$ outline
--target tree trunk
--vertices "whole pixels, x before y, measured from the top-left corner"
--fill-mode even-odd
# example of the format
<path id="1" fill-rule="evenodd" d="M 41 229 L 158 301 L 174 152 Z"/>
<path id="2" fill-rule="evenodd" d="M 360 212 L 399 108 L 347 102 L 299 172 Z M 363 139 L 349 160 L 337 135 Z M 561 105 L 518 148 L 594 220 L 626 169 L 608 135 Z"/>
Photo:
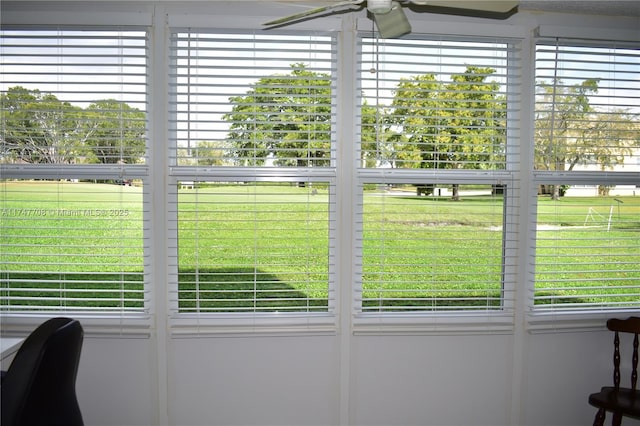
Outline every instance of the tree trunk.
<path id="1" fill-rule="evenodd" d="M 452 200 L 455 201 L 459 201 L 460 199 L 459 190 L 459 186 L 458 184 L 454 184 L 453 186 L 452 184 Z"/>

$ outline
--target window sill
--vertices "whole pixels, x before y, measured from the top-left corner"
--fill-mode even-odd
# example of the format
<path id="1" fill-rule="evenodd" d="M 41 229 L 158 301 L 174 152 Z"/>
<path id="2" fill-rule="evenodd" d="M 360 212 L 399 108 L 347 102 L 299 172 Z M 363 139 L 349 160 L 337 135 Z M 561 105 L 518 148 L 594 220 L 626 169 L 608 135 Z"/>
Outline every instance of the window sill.
<path id="1" fill-rule="evenodd" d="M 445 335 L 460 334 L 512 334 L 514 327 L 514 319 L 513 314 L 506 312 L 495 312 L 479 313 L 440 313 L 436 314 L 416 313 L 407 314 L 397 313 L 375 314 L 358 314 L 354 319 L 353 331 L 355 335 L 414 334 L 441 334 Z"/>
<path id="2" fill-rule="evenodd" d="M 527 316 L 527 329 L 531 334 L 542 333 L 567 332 L 604 330 L 606 326 L 606 321 L 611 318 L 625 318 L 640 315 L 640 311 L 636 309 L 627 309 L 625 310 L 599 310 L 590 311 L 586 310 L 574 311 L 532 311 Z"/>
<path id="3" fill-rule="evenodd" d="M 67 317 L 79 320 L 82 325 L 85 336 L 116 337 L 149 338 L 151 334 L 151 316 L 145 313 L 135 314 L 128 314 L 120 316 L 111 315 L 107 313 L 93 314 L 66 312 L 30 313 L 4 313 L 0 314 L 3 335 L 27 335 L 49 318 L 58 317 Z"/>
<path id="4" fill-rule="evenodd" d="M 170 333 L 172 337 L 182 337 L 186 338 L 200 336 L 261 335 L 311 335 L 315 334 L 328 335 L 333 335 L 337 334 L 336 316 L 328 313 L 318 314 L 271 314 L 178 314 L 170 319 Z"/>

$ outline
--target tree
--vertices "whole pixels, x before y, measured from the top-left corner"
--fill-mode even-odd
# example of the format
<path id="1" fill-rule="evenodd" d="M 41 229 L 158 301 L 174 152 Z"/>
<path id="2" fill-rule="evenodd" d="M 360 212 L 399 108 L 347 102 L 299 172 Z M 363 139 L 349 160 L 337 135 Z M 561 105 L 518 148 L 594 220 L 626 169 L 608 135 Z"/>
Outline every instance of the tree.
<path id="1" fill-rule="evenodd" d="M 447 98 L 446 103 L 451 115 L 447 120 L 449 124 L 446 128 L 448 135 L 448 144 L 447 148 L 452 154 L 453 168 L 459 168 L 482 169 L 495 167 L 495 164 L 503 164 L 506 144 L 506 103 L 504 97 L 498 94 L 499 84 L 495 82 L 486 82 L 487 77 L 494 73 L 494 69 L 469 66 L 465 73 L 452 76 L 452 83 L 448 84 L 445 93 Z"/>
<path id="2" fill-rule="evenodd" d="M 82 119 L 82 142 L 91 152 L 93 161 L 104 164 L 129 163 L 135 163 L 141 160 L 145 152 L 145 142 L 146 122 L 144 112 L 118 101 L 112 99 L 99 101 L 91 105 L 84 111 Z"/>
<path id="3" fill-rule="evenodd" d="M 276 165 L 284 166 L 313 167 L 329 165 L 331 128 L 331 75 L 309 71 L 304 64 L 291 64 L 292 71 L 286 75 L 274 75 L 261 78 L 245 95 L 230 98 L 230 102 L 234 105 L 232 111 L 223 118 L 231 123 L 228 140 L 233 147 L 232 154 L 236 161 L 249 165 L 264 165 L 269 158 Z"/>
<path id="4" fill-rule="evenodd" d="M 630 157 L 640 146 L 640 124 L 637 114 L 632 114 L 624 110 L 617 109 L 607 112 L 590 113 L 589 118 L 589 123 L 585 128 L 582 138 L 583 146 L 588 153 L 583 156 L 583 162 L 591 161 L 597 163 L 601 171 L 610 170 L 619 165 L 624 165 L 626 159 Z M 598 189 L 599 195 L 608 195 L 610 187 L 601 185 Z"/>
<path id="5" fill-rule="evenodd" d="M 112 164 L 126 162 L 138 162 L 145 153 L 145 134 L 146 128 L 144 112 L 116 100 L 105 100 L 97 102 L 84 109 L 59 100 L 55 95 L 17 86 L 11 88 L 1 96 L 3 129 L 1 136 L 1 150 L 0 155 L 9 161 L 19 161 L 29 163 L 69 164 L 95 162 L 105 164 Z"/>
<path id="6" fill-rule="evenodd" d="M 488 77 L 496 71 L 492 69 L 468 66 L 464 73 L 452 76 L 451 83 L 437 82 L 435 76 L 430 74 L 414 76 L 401 81 L 395 93 L 389 125 L 397 129 L 396 158 L 399 167 L 446 169 L 479 169 L 493 166 L 503 160 L 504 156 L 506 131 L 506 104 L 503 97 L 499 96 L 499 86 L 497 82 L 486 81 Z M 458 200 L 458 185 L 453 185 L 453 198 Z"/>
<path id="7" fill-rule="evenodd" d="M 443 152 L 439 145 L 438 118 L 440 101 L 439 96 L 442 91 L 442 87 L 433 74 L 424 74 L 401 80 L 395 92 L 391 107 L 391 113 L 387 120 L 387 124 L 390 128 L 395 130 L 395 135 L 391 138 L 394 142 L 395 158 L 395 166 L 403 168 L 436 168 L 446 159 L 442 157 Z"/>
<path id="8" fill-rule="evenodd" d="M 557 171 L 573 170 L 574 166 L 584 161 L 584 149 L 582 142 L 588 120 L 589 115 L 592 111 L 589 101 L 589 95 L 596 93 L 598 88 L 598 80 L 588 79 L 577 85 L 566 86 L 558 79 L 555 84 L 545 85 L 541 84 L 542 90 L 538 95 L 537 109 L 535 115 L 536 126 L 535 135 L 535 167 L 542 170 Z M 552 199 L 560 199 L 560 185 L 552 185 Z"/>
<path id="9" fill-rule="evenodd" d="M 555 84 L 547 85 L 539 85 L 543 89 L 538 95 L 537 107 L 535 116 L 536 124 L 535 164 L 538 169 L 554 171 L 572 170 L 574 166 L 582 161 L 584 151 L 580 135 L 584 136 L 589 114 L 593 111 L 589 103 L 589 95 L 597 92 L 599 82 L 591 79 L 574 86 L 565 86 L 558 80 Z"/>
<path id="10" fill-rule="evenodd" d="M 572 171 L 576 166 L 595 164 L 601 171 L 610 170 L 619 165 L 624 164 L 625 159 L 638 147 L 640 128 L 637 115 L 621 109 L 599 111 L 590 104 L 590 96 L 598 92 L 599 80 L 589 79 L 575 85 L 567 86 L 559 79 L 552 84 L 540 83 L 536 110 L 535 165 L 537 169 L 553 171 Z M 552 189 L 552 198 L 557 199 L 561 194 L 560 187 L 556 184 Z M 605 194 L 608 188 L 600 188 L 600 193 Z"/>
<path id="11" fill-rule="evenodd" d="M 487 77 L 495 72 L 494 69 L 469 66 L 463 74 L 453 76 L 451 84 L 447 85 L 446 95 L 451 99 L 447 102 L 453 114 L 453 118 L 449 120 L 450 125 L 446 128 L 449 133 L 448 148 L 452 153 L 451 168 L 467 168 L 478 169 L 493 168 L 497 164 L 503 164 L 506 144 L 506 103 L 503 97 L 498 95 L 499 85 L 495 82 L 486 82 Z M 459 200 L 459 185 L 453 185 L 453 200 Z"/>
<path id="12" fill-rule="evenodd" d="M 389 142 L 390 131 L 384 124 L 386 117 L 386 112 L 383 106 L 370 106 L 365 98 L 360 108 L 361 121 L 360 119 L 360 127 L 361 131 L 360 138 L 361 162 L 363 167 L 375 167 L 387 161 L 392 155 L 392 148 Z"/>
<path id="13" fill-rule="evenodd" d="M 226 151 L 226 147 L 222 141 L 200 141 L 194 150 L 194 156 L 196 159 L 196 164 L 199 166 L 220 166 L 225 164 L 224 152 Z"/>
<path id="14" fill-rule="evenodd" d="M 1 136 L 2 156 L 13 161 L 22 161 L 30 163 L 69 164 L 86 155 L 86 150 L 80 142 L 80 109 L 60 100 L 52 94 L 44 94 L 37 90 L 30 90 L 17 86 L 11 88 L 1 96 L 3 129 Z"/>

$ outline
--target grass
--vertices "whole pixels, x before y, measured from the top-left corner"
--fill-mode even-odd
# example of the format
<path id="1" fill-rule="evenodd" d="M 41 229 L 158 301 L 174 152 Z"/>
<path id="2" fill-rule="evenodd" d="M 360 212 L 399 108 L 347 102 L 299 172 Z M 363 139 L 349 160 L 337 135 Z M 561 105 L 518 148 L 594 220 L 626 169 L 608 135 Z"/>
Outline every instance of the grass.
<path id="1" fill-rule="evenodd" d="M 178 302 L 180 311 L 263 311 L 284 310 L 314 312 L 328 310 L 330 262 L 327 189 L 280 184 L 216 185 L 179 192 L 178 231 Z M 84 308 L 142 309 L 145 254 L 141 188 L 102 184 L 35 181 L 16 182 L 6 181 L 0 194 L 1 253 L 0 292 L 4 304 L 30 305 L 34 309 L 55 309 L 63 299 L 66 306 Z M 415 197 L 409 188 L 383 196 L 375 190 L 365 193 L 364 206 L 362 274 L 363 310 L 446 310 L 463 308 L 492 309 L 501 307 L 502 249 L 502 198 L 483 195 L 464 196 L 459 203 L 444 197 Z M 640 249 L 640 201 L 638 197 L 600 197 L 566 198 L 556 201 L 540 197 L 538 221 L 549 227 L 540 227 L 537 243 L 536 303 L 587 304 L 636 304 L 640 296 Z M 607 262 L 593 262 L 604 257 Z"/>
<path id="2" fill-rule="evenodd" d="M 582 307 L 591 305 L 626 306 L 637 306 L 640 299 L 640 202 L 639 197 L 584 197 L 566 198 L 556 201 L 544 197 L 539 199 L 539 221 L 550 226 L 539 226 L 536 255 L 536 266 L 537 304 L 546 305 L 561 303 L 566 307 Z"/>

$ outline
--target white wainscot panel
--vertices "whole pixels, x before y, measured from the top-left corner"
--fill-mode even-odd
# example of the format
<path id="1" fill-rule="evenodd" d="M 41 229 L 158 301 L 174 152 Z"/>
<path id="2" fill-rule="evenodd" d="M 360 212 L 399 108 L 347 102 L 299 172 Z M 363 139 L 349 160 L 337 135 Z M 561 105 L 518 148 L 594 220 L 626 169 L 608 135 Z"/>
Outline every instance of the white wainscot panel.
<path id="1" fill-rule="evenodd" d="M 174 351 L 170 380 L 170 418 L 176 425 L 326 425 L 337 424 L 339 392 L 337 336 L 258 337 L 252 336 L 237 337 L 176 338 L 171 341 Z"/>
<path id="2" fill-rule="evenodd" d="M 530 336 L 529 350 L 527 354 L 526 407 L 526 425 L 581 425 L 592 424 L 597 410 L 588 404 L 588 394 L 599 391 L 601 386 L 613 386 L 613 334 L 607 331 L 599 332 L 551 333 L 535 334 Z M 630 371 L 621 373 L 621 385 L 630 386 Z M 625 418 L 622 423 L 626 426 L 640 426 L 640 421 Z M 628 363 L 631 356 L 631 350 L 622 353 L 623 361 Z M 607 416 L 606 424 L 610 424 L 611 416 L 610 412 Z"/>
<path id="3" fill-rule="evenodd" d="M 152 360 L 151 341 L 147 338 L 105 338 L 89 337 L 85 335 L 76 385 L 77 394 L 85 425 L 119 426 L 124 425 L 149 425 L 154 423 L 154 392 L 156 388 L 151 382 L 156 372 Z"/>
<path id="4" fill-rule="evenodd" d="M 362 425 L 502 425 L 510 423 L 511 349 L 513 337 L 508 335 L 434 336 L 363 336 L 356 338 L 354 347 L 353 424 Z"/>

